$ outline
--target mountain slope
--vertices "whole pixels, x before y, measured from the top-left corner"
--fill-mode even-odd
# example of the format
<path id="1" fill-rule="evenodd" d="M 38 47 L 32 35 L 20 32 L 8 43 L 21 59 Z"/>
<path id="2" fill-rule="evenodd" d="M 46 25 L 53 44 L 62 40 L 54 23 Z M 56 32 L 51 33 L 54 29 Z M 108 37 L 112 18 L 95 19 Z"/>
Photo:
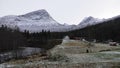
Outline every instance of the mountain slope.
<path id="1" fill-rule="evenodd" d="M 91 40 L 92 39 L 96 39 L 100 41 L 104 41 L 111 40 L 111 39 L 115 41 L 119 41 L 120 43 L 120 16 L 116 16 L 118 17 L 114 17 L 106 20 L 95 25 L 93 25 L 80 29 L 71 31 L 69 34 L 71 33 L 71 35 L 72 35 L 85 38 Z"/>
<path id="2" fill-rule="evenodd" d="M 42 9 L 43 10 L 40 10 L 28 13 L 23 15 L 15 16 L 7 16 L 0 18 L 0 24 L 2 24 L 6 25 L 10 27 L 18 26 L 22 32 L 24 30 L 29 30 L 31 32 L 39 32 L 43 30 L 58 31 L 56 32 L 62 31 L 66 31 L 72 28 L 72 26 L 68 25 L 70 26 L 66 25 L 60 24 L 52 18 L 46 10 Z"/>
<path id="3" fill-rule="evenodd" d="M 98 24 L 104 21 L 103 19 L 100 19 L 89 16 L 89 17 L 84 18 L 78 25 L 80 28 L 85 28 L 85 27 L 93 25 Z"/>
<path id="4" fill-rule="evenodd" d="M 50 30 L 52 32 L 62 32 L 69 31 L 77 29 L 81 29 L 89 26 L 95 25 L 101 23 L 103 23 L 105 21 L 110 20 L 115 18 L 107 19 L 108 20 L 102 19 L 101 19 L 90 17 L 92 16 L 87 17 L 80 22 L 80 24 L 76 25 L 61 24 L 54 20 L 49 14 L 46 10 L 42 9 L 42 10 L 35 11 L 22 15 L 14 16 L 16 15 L 5 16 L 0 18 L 0 25 L 6 25 L 13 28 L 16 26 L 20 28 L 21 31 L 28 30 L 31 32 L 41 32 L 43 30 L 49 31 Z"/>

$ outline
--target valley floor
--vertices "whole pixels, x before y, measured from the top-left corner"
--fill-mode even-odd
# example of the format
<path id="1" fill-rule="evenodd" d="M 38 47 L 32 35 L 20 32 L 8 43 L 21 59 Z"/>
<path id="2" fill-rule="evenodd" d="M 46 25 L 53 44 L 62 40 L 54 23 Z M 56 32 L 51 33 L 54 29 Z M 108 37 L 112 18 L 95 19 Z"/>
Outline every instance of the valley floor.
<path id="1" fill-rule="evenodd" d="M 61 44 L 61 46 L 59 45 L 52 49 L 51 52 L 55 52 L 54 51 L 54 50 L 58 50 L 61 49 L 59 50 L 64 51 L 64 55 L 66 55 L 69 59 L 69 61 L 68 62 L 64 61 L 50 61 L 47 59 L 43 60 L 41 59 L 45 57 L 41 57 L 38 55 L 33 55 L 32 58 L 26 59 L 28 60 L 23 59 L 19 60 L 14 60 L 1 64 L 0 63 L 0 68 L 120 68 L 120 46 L 110 46 L 107 44 L 95 43 L 94 47 L 90 47 L 94 50 L 93 51 L 95 50 L 96 52 L 86 53 L 80 53 L 79 51 L 79 54 L 76 50 L 79 49 L 79 45 L 76 46 L 78 46 L 77 49 L 75 45 L 74 47 L 72 46 L 71 45 L 69 46 L 68 43 L 68 41 L 66 46 L 66 43 Z M 97 52 L 98 50 L 96 47 L 96 46 L 100 48 L 102 51 L 102 47 L 104 51 L 100 52 Z M 72 47 L 73 51 L 72 49 L 71 52 L 67 52 L 66 50 L 68 49 L 68 51 L 70 46 L 70 48 Z M 73 43 L 71 44 L 78 43 L 75 41 L 69 41 L 71 42 L 75 42 Z M 55 51 L 56 52 L 58 53 L 58 51 Z M 96 48 L 97 50 L 94 49 Z M 84 52 L 83 50 L 82 52 Z M 60 53 L 62 53 L 61 51 Z M 81 46 L 80 47 L 81 49 Z M 75 49 L 74 48 L 75 46 Z M 108 50 L 110 51 L 107 51 Z"/>

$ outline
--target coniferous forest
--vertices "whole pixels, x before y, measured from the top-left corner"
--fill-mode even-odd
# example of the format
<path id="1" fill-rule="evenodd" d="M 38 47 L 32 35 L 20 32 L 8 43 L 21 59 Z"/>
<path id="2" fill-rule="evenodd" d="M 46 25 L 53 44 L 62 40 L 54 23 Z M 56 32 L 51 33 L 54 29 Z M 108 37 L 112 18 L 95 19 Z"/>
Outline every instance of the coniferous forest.
<path id="1" fill-rule="evenodd" d="M 4 51 L 13 50 L 17 49 L 18 47 L 23 46 L 25 45 L 26 41 L 25 36 L 24 38 L 21 32 L 20 32 L 18 28 L 14 29 L 8 28 L 7 26 L 3 26 L 3 24 L 0 28 L 0 52 Z"/>
<path id="2" fill-rule="evenodd" d="M 108 40 L 112 40 L 115 41 L 120 42 L 120 18 L 115 18 L 117 19 L 106 21 L 104 22 L 96 25 L 85 27 L 87 28 L 72 30 L 74 31 L 62 32 L 53 32 L 42 30 L 42 32 L 40 32 L 30 33 L 29 31 L 25 30 L 24 32 L 20 32 L 19 28 L 13 29 L 6 27 L 8 26 L 3 26 L 3 24 L 0 28 L 0 52 L 4 51 L 18 49 L 16 48 L 23 47 L 38 47 L 46 49 L 49 49 L 62 42 L 62 38 L 67 35 L 71 38 L 72 37 L 81 37 L 87 39 L 85 40 L 90 40 L 95 39 L 99 41 L 99 42 L 103 42 Z"/>

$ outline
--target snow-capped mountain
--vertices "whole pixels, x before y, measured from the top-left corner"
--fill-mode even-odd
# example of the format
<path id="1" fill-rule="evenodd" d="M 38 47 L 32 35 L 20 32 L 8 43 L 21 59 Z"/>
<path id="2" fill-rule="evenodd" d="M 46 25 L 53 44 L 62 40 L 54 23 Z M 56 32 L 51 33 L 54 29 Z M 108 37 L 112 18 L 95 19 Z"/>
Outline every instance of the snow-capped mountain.
<path id="1" fill-rule="evenodd" d="M 103 22 L 104 20 L 105 19 L 100 19 L 89 16 L 89 17 L 84 18 L 80 23 L 79 25 L 78 23 L 79 28 L 83 28 L 89 26 L 98 24 Z"/>
<path id="2" fill-rule="evenodd" d="M 10 27 L 18 26 L 22 32 L 24 30 L 29 30 L 31 32 L 39 32 L 43 30 L 58 31 L 56 32 L 60 31 L 58 32 L 63 31 L 67 31 L 72 29 L 73 27 L 71 25 L 61 24 L 54 20 L 49 14 L 46 10 L 42 9 L 43 10 L 34 11 L 23 15 L 13 16 L 15 15 L 7 16 L 0 18 L 0 24 L 6 25 Z"/>
<path id="3" fill-rule="evenodd" d="M 63 24 L 61 24 L 54 20 L 49 14 L 46 10 L 42 9 L 42 10 L 35 11 L 22 15 L 13 15 L 5 16 L 0 18 L 0 25 L 6 25 L 13 28 L 17 26 L 18 27 L 19 27 L 21 31 L 28 30 L 31 32 L 41 32 L 42 30 L 46 30 L 46 31 L 50 30 L 52 32 L 61 32 L 73 30 L 78 29 L 84 28 L 88 26 L 95 25 L 103 22 L 104 21 L 106 20 L 102 19 L 94 18 L 90 16 L 83 19 L 80 23 L 81 24 L 75 25 L 69 25 L 65 23 Z"/>

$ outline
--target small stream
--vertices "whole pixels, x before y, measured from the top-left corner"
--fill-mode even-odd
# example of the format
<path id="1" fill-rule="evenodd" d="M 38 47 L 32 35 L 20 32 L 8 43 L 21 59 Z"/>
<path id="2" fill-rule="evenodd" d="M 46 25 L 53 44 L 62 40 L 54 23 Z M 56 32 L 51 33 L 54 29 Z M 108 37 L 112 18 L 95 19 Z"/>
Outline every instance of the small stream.
<path id="1" fill-rule="evenodd" d="M 28 47 L 23 47 L 19 48 L 19 49 L 8 52 L 0 53 L 0 63 L 4 62 L 8 60 L 13 59 L 17 57 L 17 58 L 24 57 L 35 54 L 39 53 L 44 50 L 40 49 L 42 48 L 38 48 Z"/>

